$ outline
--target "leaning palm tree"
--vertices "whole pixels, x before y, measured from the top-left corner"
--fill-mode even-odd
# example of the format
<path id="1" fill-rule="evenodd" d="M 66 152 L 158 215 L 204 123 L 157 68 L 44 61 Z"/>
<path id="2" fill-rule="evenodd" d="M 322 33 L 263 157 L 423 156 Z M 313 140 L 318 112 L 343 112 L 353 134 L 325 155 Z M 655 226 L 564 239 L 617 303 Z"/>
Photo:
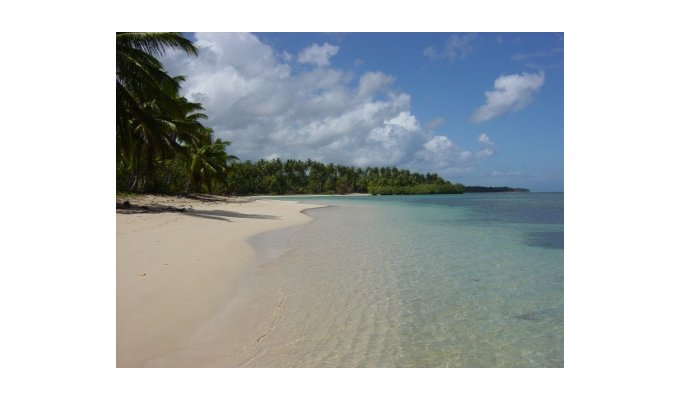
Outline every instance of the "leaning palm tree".
<path id="1" fill-rule="evenodd" d="M 171 77 L 163 68 L 163 64 L 155 57 L 160 57 L 170 50 L 179 50 L 193 55 L 197 54 L 197 50 L 189 40 L 176 33 L 116 33 L 116 86 L 117 108 L 116 128 L 117 142 L 117 160 L 120 168 L 133 176 L 128 189 L 133 190 L 137 184 L 142 169 L 150 170 L 156 158 L 171 156 L 182 150 L 181 142 L 194 142 L 204 128 L 198 120 L 206 116 L 197 111 L 203 110 L 199 104 L 191 103 L 179 95 L 180 83 L 185 79 L 181 76 Z"/>
<path id="2" fill-rule="evenodd" d="M 165 72 L 162 64 L 156 57 L 162 57 L 168 50 L 179 50 L 191 55 L 197 55 L 197 48 L 187 39 L 183 37 L 178 33 L 126 33 L 116 33 L 116 84 L 117 106 L 117 127 L 123 128 L 130 117 L 140 118 L 144 112 L 142 104 L 150 100 L 163 101 L 176 96 L 181 80 L 172 77 Z"/>
<path id="3" fill-rule="evenodd" d="M 169 50 L 179 50 L 191 55 L 196 55 L 198 50 L 189 40 L 183 37 L 178 33 L 116 33 L 116 63 L 117 89 L 121 89 L 116 94 L 121 96 L 118 100 L 133 100 L 146 97 L 156 98 L 163 94 L 176 93 L 180 84 L 165 72 L 162 63 L 156 58 L 164 56 Z"/>

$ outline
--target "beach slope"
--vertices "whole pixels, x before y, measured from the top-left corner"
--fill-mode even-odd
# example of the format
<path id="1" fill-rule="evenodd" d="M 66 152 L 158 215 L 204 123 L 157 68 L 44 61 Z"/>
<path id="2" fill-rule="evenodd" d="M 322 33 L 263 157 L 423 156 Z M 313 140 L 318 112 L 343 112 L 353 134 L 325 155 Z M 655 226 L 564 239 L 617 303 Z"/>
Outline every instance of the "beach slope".
<path id="1" fill-rule="evenodd" d="M 257 283 L 252 272 L 259 255 L 246 239 L 263 232 L 291 227 L 310 221 L 301 211 L 315 206 L 290 202 L 211 197 L 207 200 L 152 196 L 129 198 L 133 206 L 118 210 L 116 215 L 117 299 L 117 367 L 169 366 L 178 367 L 205 366 L 207 362 L 238 351 L 250 341 L 256 340 L 259 332 L 267 329 L 268 320 L 276 310 L 277 300 L 275 292 L 261 301 L 237 312 L 237 293 L 244 290 L 243 285 L 250 284 L 257 290 Z M 229 323 L 216 323 L 230 307 Z"/>

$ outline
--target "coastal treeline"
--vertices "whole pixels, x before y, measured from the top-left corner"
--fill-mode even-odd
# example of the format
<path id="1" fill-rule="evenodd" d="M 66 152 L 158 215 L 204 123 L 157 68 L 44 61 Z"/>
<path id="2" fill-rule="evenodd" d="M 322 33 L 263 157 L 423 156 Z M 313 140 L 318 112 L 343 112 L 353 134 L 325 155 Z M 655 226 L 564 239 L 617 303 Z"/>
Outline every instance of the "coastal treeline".
<path id="1" fill-rule="evenodd" d="M 361 168 L 330 163 L 326 164 L 311 160 L 274 160 L 247 161 L 235 164 L 229 176 L 226 180 L 225 191 L 232 194 L 244 195 L 253 194 L 340 194 L 351 193 L 396 194 L 463 193 L 464 185 L 450 183 L 435 173 L 422 174 L 392 167 L 371 167 Z"/>

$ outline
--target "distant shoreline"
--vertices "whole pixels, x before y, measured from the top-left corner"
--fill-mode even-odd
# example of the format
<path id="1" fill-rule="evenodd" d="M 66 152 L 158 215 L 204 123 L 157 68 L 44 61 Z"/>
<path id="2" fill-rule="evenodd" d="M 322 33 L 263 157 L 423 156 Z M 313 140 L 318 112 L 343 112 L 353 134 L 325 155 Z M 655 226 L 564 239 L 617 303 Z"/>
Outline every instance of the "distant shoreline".
<path id="1" fill-rule="evenodd" d="M 341 196 L 345 197 L 360 196 L 373 196 L 369 193 L 349 193 L 345 194 L 294 194 L 272 195 L 256 195 L 244 196 L 250 198 L 268 198 L 279 197 L 283 198 L 290 197 L 322 197 Z"/>

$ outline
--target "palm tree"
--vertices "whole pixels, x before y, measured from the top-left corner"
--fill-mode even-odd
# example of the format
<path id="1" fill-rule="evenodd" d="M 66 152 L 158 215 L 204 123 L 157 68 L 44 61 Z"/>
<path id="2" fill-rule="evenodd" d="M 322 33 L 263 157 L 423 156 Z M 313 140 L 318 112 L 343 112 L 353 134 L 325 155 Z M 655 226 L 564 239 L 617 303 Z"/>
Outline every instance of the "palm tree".
<path id="1" fill-rule="evenodd" d="M 227 154 L 226 147 L 232 143 L 218 139 L 213 142 L 210 128 L 205 130 L 208 136 L 208 141 L 201 143 L 195 142 L 189 144 L 188 173 L 190 180 L 190 186 L 194 192 L 200 192 L 203 184 L 205 183 L 208 189 L 208 193 L 212 193 L 214 180 L 216 180 L 226 185 L 226 177 L 231 173 L 233 164 L 239 159 L 235 156 Z"/>
<path id="2" fill-rule="evenodd" d="M 151 100 L 159 102 L 172 99 L 178 92 L 182 78 L 169 76 L 164 70 L 162 63 L 155 57 L 161 57 L 169 50 L 180 50 L 192 55 L 197 55 L 197 48 L 187 39 L 183 37 L 178 33 L 124 33 L 116 33 L 116 84 L 117 106 L 117 128 L 126 129 L 130 118 L 144 119 L 144 112 L 143 104 Z"/>
<path id="3" fill-rule="evenodd" d="M 190 102 L 179 95 L 180 84 L 185 79 L 181 76 L 171 77 L 163 68 L 163 64 L 155 57 L 161 57 L 169 50 L 180 50 L 192 55 L 197 54 L 197 50 L 190 41 L 179 34 L 180 33 L 116 33 L 116 86 L 117 108 L 116 130 L 117 142 L 117 161 L 120 168 L 133 176 L 127 189 L 133 190 L 137 184 L 142 169 L 150 171 L 157 157 L 168 157 L 182 151 L 182 143 L 196 142 L 203 133 L 204 128 L 199 119 L 206 118 L 200 104 Z"/>
<path id="4" fill-rule="evenodd" d="M 168 50 L 179 50 L 191 55 L 197 55 L 198 50 L 189 40 L 176 33 L 116 33 L 116 40 L 117 101 L 121 102 L 117 105 L 132 106 L 127 111 L 134 111 L 134 103 L 141 99 L 150 98 L 158 98 L 168 94 L 172 95 L 179 90 L 179 82 L 164 72 L 162 63 L 155 57 L 163 57 Z"/>

